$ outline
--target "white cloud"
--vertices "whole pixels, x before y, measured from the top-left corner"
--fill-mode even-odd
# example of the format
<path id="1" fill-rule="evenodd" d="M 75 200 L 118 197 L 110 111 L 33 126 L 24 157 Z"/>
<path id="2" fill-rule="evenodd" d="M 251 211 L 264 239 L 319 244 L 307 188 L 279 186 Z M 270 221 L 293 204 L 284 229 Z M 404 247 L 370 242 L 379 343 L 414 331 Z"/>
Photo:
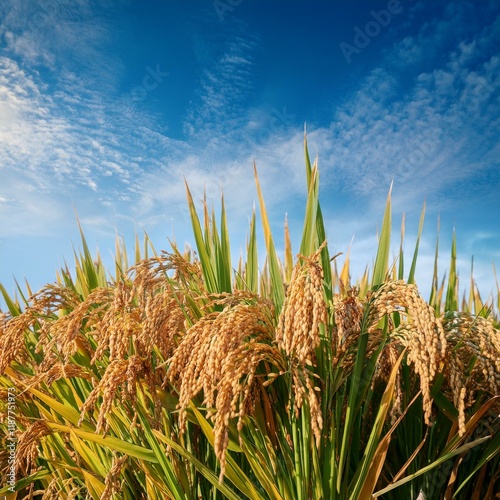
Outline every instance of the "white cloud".
<path id="1" fill-rule="evenodd" d="M 253 88 L 254 70 L 253 56 L 258 44 L 256 36 L 248 32 L 248 27 L 235 22 L 225 27 L 224 37 L 217 34 L 221 26 L 218 22 L 215 34 L 203 40 L 197 39 L 196 51 L 199 55 L 199 62 L 202 68 L 196 94 L 191 103 L 184 122 L 184 129 L 188 136 L 209 142 L 214 140 L 214 136 L 224 140 L 230 137 L 234 140 L 233 134 L 245 128 L 245 115 L 242 110 Z"/>
<path id="2" fill-rule="evenodd" d="M 391 178 L 410 204 L 422 200 L 425 195 L 442 192 L 445 188 L 491 167 L 483 158 L 496 146 L 496 140 L 486 134 L 498 129 L 497 117 L 500 113 L 498 98 L 500 83 L 499 61 L 496 55 L 491 55 L 498 40 L 498 34 L 488 26 L 460 43 L 457 50 L 436 56 L 436 49 L 429 52 L 428 57 L 433 63 L 433 70 L 427 64 L 425 69 L 412 78 L 411 71 L 422 66 L 407 56 L 415 47 L 436 46 L 456 35 L 457 22 L 439 19 L 422 28 L 418 37 L 395 40 L 393 52 L 388 51 L 384 66 L 374 69 L 344 106 L 336 111 L 336 119 L 329 130 L 336 139 L 331 149 L 321 150 L 336 167 L 332 180 L 337 186 L 362 196 L 373 194 L 379 196 L 386 190 Z M 498 20 L 492 20 L 492 25 L 498 24 Z M 482 150 L 478 152 L 478 139 Z M 421 39 L 426 34 L 425 44 Z"/>

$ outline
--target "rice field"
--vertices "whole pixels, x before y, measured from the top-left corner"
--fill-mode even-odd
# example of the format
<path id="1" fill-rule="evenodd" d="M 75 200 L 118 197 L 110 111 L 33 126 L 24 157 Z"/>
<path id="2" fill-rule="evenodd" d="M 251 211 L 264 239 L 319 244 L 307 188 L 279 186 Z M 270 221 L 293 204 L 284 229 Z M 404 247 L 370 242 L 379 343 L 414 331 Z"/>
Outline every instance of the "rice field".
<path id="1" fill-rule="evenodd" d="M 289 231 L 285 226 L 285 255 L 277 254 L 256 169 L 255 176 L 266 253 L 264 261 L 258 254 L 256 213 L 251 218 L 245 257 L 233 265 L 223 199 L 218 222 L 205 203 L 199 213 L 187 186 L 187 194 L 196 252 L 176 248 L 157 253 L 146 236 L 143 249 L 137 242 L 132 265 L 125 247 L 117 241 L 114 270 L 108 272 L 88 248 L 82 231 L 82 250 L 76 259 L 76 272 L 60 268 L 56 281 L 37 292 L 11 297 L 1 288 L 8 309 L 0 313 L 0 493 L 8 498 L 79 499 L 352 499 L 500 499 L 500 364 L 499 295 L 485 303 L 474 289 L 467 298 L 459 299 L 454 246 L 446 281 L 439 278 L 435 265 L 432 293 L 425 301 L 414 282 L 422 223 L 408 276 L 403 276 L 403 264 L 390 262 L 391 201 L 388 197 L 373 268 L 355 281 L 350 280 L 348 257 L 341 270 L 329 252 L 319 199 L 318 163 L 311 164 L 305 139 L 305 174 L 308 194 L 299 254 L 292 253 Z"/>

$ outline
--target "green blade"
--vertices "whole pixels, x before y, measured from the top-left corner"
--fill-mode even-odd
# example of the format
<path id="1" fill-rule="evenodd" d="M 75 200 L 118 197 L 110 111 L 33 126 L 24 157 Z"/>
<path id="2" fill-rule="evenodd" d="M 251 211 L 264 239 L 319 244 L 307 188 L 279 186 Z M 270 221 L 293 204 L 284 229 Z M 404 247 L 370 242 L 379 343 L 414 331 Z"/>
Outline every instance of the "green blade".
<path id="1" fill-rule="evenodd" d="M 372 286 L 376 286 L 384 283 L 387 275 L 390 249 L 391 227 L 391 199 L 392 183 L 388 194 L 386 204 L 381 233 L 380 235 L 376 259 L 373 272 L 372 281 Z"/>

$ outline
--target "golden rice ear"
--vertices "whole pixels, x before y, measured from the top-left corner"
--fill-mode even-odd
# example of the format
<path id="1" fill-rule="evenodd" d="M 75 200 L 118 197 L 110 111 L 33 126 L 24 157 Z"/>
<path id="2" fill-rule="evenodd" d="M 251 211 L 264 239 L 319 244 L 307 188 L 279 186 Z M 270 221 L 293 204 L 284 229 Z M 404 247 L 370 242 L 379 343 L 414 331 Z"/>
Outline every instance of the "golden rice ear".
<path id="1" fill-rule="evenodd" d="M 473 404 L 470 395 L 478 391 L 494 396 L 500 394 L 500 331 L 494 328 L 492 320 L 473 316 L 466 313 L 455 313 L 445 317 L 443 323 L 448 341 L 447 360 L 443 368 L 447 374 L 454 404 L 458 410 L 458 423 L 460 436 L 465 434 L 465 409 Z"/>
<path id="2" fill-rule="evenodd" d="M 402 281 L 389 281 L 382 285 L 375 293 L 371 306 L 369 321 L 371 328 L 375 328 L 381 318 L 396 311 L 402 316 L 403 322 L 390 336 L 408 350 L 407 360 L 415 366 L 415 371 L 419 376 L 423 399 L 424 414 L 425 422 L 431 425 L 432 405 L 431 387 L 440 368 L 441 362 L 445 358 L 447 343 L 441 320 L 436 317 L 434 309 L 422 299 L 416 286 Z"/>
<path id="3" fill-rule="evenodd" d="M 23 313 L 8 320 L 0 323 L 0 375 L 3 375 L 14 359 L 21 363 L 28 358 L 28 354 L 25 349 L 25 341 L 24 334 L 32 325 L 36 323 L 36 318 L 27 313 Z"/>
<path id="4" fill-rule="evenodd" d="M 315 356 L 314 352 L 320 341 L 320 325 L 328 323 L 328 310 L 323 291 L 323 271 L 321 266 L 318 262 L 323 245 L 310 257 L 300 256 L 293 270 L 284 305 L 279 317 L 276 336 L 277 346 L 285 351 L 287 355 L 294 359 L 303 367 L 313 362 Z"/>
<path id="5" fill-rule="evenodd" d="M 186 428 L 187 409 L 196 395 L 202 391 L 204 396 L 203 405 L 209 409 L 210 416 L 214 421 L 215 444 L 214 449 L 221 464 L 221 476 L 225 469 L 225 456 L 228 444 L 228 427 L 230 419 L 238 418 L 240 429 L 247 410 L 251 409 L 253 405 L 248 404 L 257 367 L 265 360 L 278 367 L 278 371 L 285 369 L 280 351 L 272 345 L 274 338 L 273 313 L 270 303 L 248 292 L 240 291 L 234 294 L 223 294 L 213 297 L 213 303 L 224 309 L 217 311 L 209 312 L 190 328 L 183 337 L 169 362 L 168 381 L 176 387 L 179 394 L 179 428 L 182 434 Z"/>
<path id="6" fill-rule="evenodd" d="M 316 356 L 315 351 L 320 343 L 320 325 L 328 325 L 328 307 L 326 303 L 323 288 L 324 283 L 323 270 L 319 261 L 324 244 L 309 257 L 300 255 L 293 270 L 285 301 L 279 318 L 276 330 L 276 341 L 279 348 L 286 353 L 292 376 L 293 398 L 293 406 L 292 411 L 298 412 L 307 399 L 310 413 L 312 429 L 317 444 L 319 444 L 323 422 L 320 401 L 311 378 L 309 367 L 316 366 Z"/>
<path id="7" fill-rule="evenodd" d="M 121 396 L 122 402 L 128 399 L 133 407 L 136 404 L 138 383 L 140 379 L 145 379 L 153 396 L 156 392 L 152 378 L 152 369 L 149 361 L 137 355 L 133 355 L 126 359 L 117 359 L 110 362 L 105 371 L 98 385 L 96 385 L 81 408 L 81 413 L 78 425 L 82 424 L 85 414 L 93 408 L 101 395 L 103 400 L 100 405 L 96 428 L 97 433 L 106 433 L 109 426 L 107 415 L 111 410 L 117 399 L 117 395 Z"/>
<path id="8" fill-rule="evenodd" d="M 353 348 L 357 345 L 361 331 L 361 326 L 363 315 L 363 304 L 360 300 L 358 294 L 358 289 L 354 288 L 349 288 L 341 294 L 338 294 L 333 297 L 333 306 L 334 322 L 335 326 L 333 330 L 332 341 L 332 347 L 334 352 L 333 367 L 342 360 L 342 365 L 346 370 L 354 360 L 354 356 L 350 354 L 349 361 L 345 356 Z"/>
<path id="9" fill-rule="evenodd" d="M 56 381 L 61 379 L 77 377 L 93 382 L 94 382 L 96 378 L 94 374 L 81 366 L 72 363 L 66 364 L 59 362 L 54 358 L 50 358 L 54 361 L 48 370 L 44 371 L 33 377 L 27 387 L 27 389 L 36 388 L 39 384 L 43 382 L 50 386 L 52 384 Z"/>
<path id="10" fill-rule="evenodd" d="M 39 452 L 39 443 L 44 437 L 52 434 L 52 431 L 45 421 L 41 420 L 37 420 L 26 428 L 26 430 L 19 435 L 16 446 L 15 463 L 15 467 L 18 474 L 25 477 L 31 474 L 36 469 L 36 462 Z"/>
<path id="11" fill-rule="evenodd" d="M 127 455 L 123 455 L 119 458 L 116 454 L 113 458 L 112 465 L 105 479 L 105 489 L 100 498 L 100 500 L 110 500 L 117 494 L 121 492 L 121 485 L 119 479 L 122 470 L 129 458 Z"/>

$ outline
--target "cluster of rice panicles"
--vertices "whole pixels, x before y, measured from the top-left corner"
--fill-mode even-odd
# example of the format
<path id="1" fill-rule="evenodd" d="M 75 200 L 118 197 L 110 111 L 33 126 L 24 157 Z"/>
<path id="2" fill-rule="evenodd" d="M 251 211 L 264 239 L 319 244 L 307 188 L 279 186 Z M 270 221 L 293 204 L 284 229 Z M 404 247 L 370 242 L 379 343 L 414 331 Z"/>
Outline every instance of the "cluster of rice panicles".
<path id="1" fill-rule="evenodd" d="M 320 325 L 328 325 L 328 308 L 325 301 L 323 285 L 323 270 L 319 262 L 319 258 L 323 245 L 309 257 L 300 256 L 293 269 L 291 278 L 284 304 L 278 320 L 276 339 L 279 348 L 285 352 L 289 361 L 293 380 L 294 402 L 293 406 L 297 414 L 303 404 L 304 398 L 308 401 L 311 418 L 312 430 L 318 445 L 320 440 L 323 422 L 317 390 L 307 367 L 315 365 L 316 361 L 315 349 L 320 345 Z"/>
<path id="2" fill-rule="evenodd" d="M 81 495 L 83 487 L 81 486 L 75 485 L 73 476 L 67 479 L 62 479 L 58 476 L 55 476 L 48 485 L 45 489 L 41 500 L 52 500 L 56 498 L 60 498 L 64 493 L 64 498 L 67 500 L 73 500 L 77 498 L 81 498 Z"/>
<path id="3" fill-rule="evenodd" d="M 40 371 L 48 370 L 53 364 L 49 353 L 57 353 L 57 357 L 61 356 L 66 364 L 79 348 L 93 355 L 92 363 L 109 353 L 110 360 L 124 359 L 133 347 L 133 351 L 145 356 L 150 355 L 154 346 L 164 359 L 170 357 L 174 348 L 174 336 L 183 333 L 185 316 L 182 307 L 184 296 L 181 289 L 174 287 L 179 282 L 167 277 L 167 271 L 174 270 L 174 276 L 185 281 L 191 276 L 199 274 L 198 266 L 185 261 L 181 255 L 168 255 L 145 260 L 129 271 L 129 276 L 111 286 L 95 289 L 83 299 L 70 288 L 62 285 L 47 285 L 29 300 L 29 305 L 23 313 L 12 318 L 4 317 L 0 324 L 2 331 L 0 338 L 0 374 L 15 359 L 21 362 L 26 359 L 24 344 L 24 335 L 29 329 L 38 333 L 37 352 L 43 352 L 47 361 Z M 97 347 L 94 352 L 86 337 L 89 333 L 97 339 Z"/>
<path id="4" fill-rule="evenodd" d="M 128 460 L 129 457 L 126 455 L 119 457 L 115 455 L 113 459 L 111 468 L 107 475 L 105 479 L 105 489 L 101 495 L 100 500 L 110 500 L 117 494 L 121 492 L 121 487 L 119 477 L 123 468 Z"/>
<path id="5" fill-rule="evenodd" d="M 144 378 L 154 398 L 156 391 L 152 373 L 154 373 L 148 360 L 137 355 L 133 355 L 125 359 L 111 361 L 100 381 L 93 389 L 82 407 L 79 426 L 83 420 L 85 413 L 93 408 L 100 395 L 102 395 L 102 402 L 100 406 L 97 420 L 96 429 L 97 433 L 106 433 L 109 427 L 109 423 L 106 417 L 111 410 L 117 394 L 121 396 L 121 403 L 125 408 L 130 403 L 132 410 L 135 405 L 137 397 L 137 381 Z M 136 416 L 134 413 L 134 423 Z"/>
<path id="6" fill-rule="evenodd" d="M 400 350 L 401 350 L 395 342 L 390 342 L 383 347 L 377 362 L 376 371 L 374 377 L 374 383 L 379 380 L 388 381 L 391 373 L 401 353 Z M 401 372 L 398 371 L 395 382 L 395 396 L 390 409 L 391 425 L 395 423 L 398 417 L 402 414 L 403 392 L 401 381 Z"/>
<path id="7" fill-rule="evenodd" d="M 51 339 L 49 332 L 52 324 L 56 322 L 60 310 L 72 310 L 77 306 L 80 300 L 77 294 L 67 287 L 56 285 L 48 285 L 43 288 L 29 300 L 29 305 L 23 313 L 9 318 L 4 315 L 3 320 L 0 324 L 1 331 L 0 342 L 0 374 L 3 374 L 12 361 L 15 360 L 22 364 L 28 360 L 29 354 L 25 346 L 25 335 L 30 331 L 37 331 L 39 336 L 37 352 L 50 352 L 50 347 L 60 339 Z"/>
<path id="8" fill-rule="evenodd" d="M 37 420 L 32 423 L 19 435 L 16 447 L 15 467 L 19 474 L 23 474 L 24 478 L 36 470 L 35 464 L 39 454 L 39 446 L 40 442 L 43 438 L 52 434 L 52 431 L 44 420 Z"/>
<path id="9" fill-rule="evenodd" d="M 181 259 L 168 255 L 145 260 L 128 272 L 132 277 L 117 282 L 112 289 L 107 289 L 106 302 L 91 310 L 86 319 L 86 328 L 96 339 L 97 345 L 91 361 L 93 363 L 109 355 L 109 363 L 99 383 L 90 394 L 81 410 L 82 416 L 94 406 L 101 394 L 103 398 L 98 417 L 97 430 L 107 431 L 106 415 L 111 409 L 115 396 L 120 393 L 123 400 L 126 396 L 133 403 L 136 399 L 136 382 L 140 379 L 145 379 L 150 388 L 157 410 L 159 409 L 159 402 L 156 397 L 155 384 L 159 385 L 165 376 L 165 369 L 151 366 L 151 357 L 153 353 L 160 355 L 160 361 L 168 359 L 173 353 L 177 343 L 185 331 L 185 314 L 183 310 L 184 294 L 174 279 L 167 277 L 167 272 L 173 269 L 181 277 L 180 267 L 190 265 Z M 126 387 L 122 390 L 121 385 L 126 383 Z"/>
<path id="10" fill-rule="evenodd" d="M 359 338 L 361 331 L 361 324 L 363 316 L 363 305 L 358 296 L 358 291 L 355 287 L 346 289 L 343 294 L 336 294 L 333 298 L 333 307 L 335 324 L 332 337 L 332 346 L 334 354 L 333 364 L 335 367 L 342 359 L 342 367 L 345 369 L 353 364 L 355 356 L 353 349 L 358 345 Z"/>
<path id="11" fill-rule="evenodd" d="M 454 402 L 459 411 L 458 425 L 460 434 L 465 434 L 465 409 L 474 403 L 474 395 L 476 391 L 481 391 L 492 396 L 500 394 L 500 331 L 494 327 L 492 321 L 481 317 L 474 317 L 466 313 L 455 313 L 446 315 L 443 321 L 448 343 L 446 368 L 448 372 L 449 383 Z M 493 411 L 499 414 L 499 405 L 497 404 Z"/>
<path id="12" fill-rule="evenodd" d="M 70 358 L 79 348 L 88 352 L 92 351 L 89 343 L 82 330 L 82 323 L 91 307 L 104 296 L 109 296 L 110 290 L 99 289 L 90 294 L 85 301 L 69 288 L 59 285 L 48 285 L 30 298 L 29 305 L 24 312 L 10 319 L 7 323 L 3 333 L 0 337 L 0 373 L 3 373 L 13 360 L 23 363 L 27 362 L 34 367 L 35 373 L 42 374 L 53 368 L 54 364 L 62 358 L 64 365 L 68 366 Z M 37 338 L 35 354 L 43 354 L 43 358 L 39 365 L 32 359 L 28 360 L 28 351 L 25 344 L 25 334 L 30 331 L 37 334 Z"/>
<path id="13" fill-rule="evenodd" d="M 165 273 L 174 266 L 168 256 L 143 261 L 129 272 L 132 277 L 118 281 L 113 287 L 97 289 L 90 294 L 84 302 L 68 315 L 61 318 L 59 329 L 66 327 L 66 337 L 71 339 L 84 323 L 87 334 L 95 338 L 96 346 L 90 362 L 94 363 L 108 356 L 110 362 L 124 360 L 133 354 L 148 359 L 154 351 L 163 361 L 172 355 L 177 339 L 184 331 L 185 315 L 182 308 L 184 297 L 183 291 L 176 288 L 176 282 L 167 278 Z"/>
<path id="14" fill-rule="evenodd" d="M 71 357 L 80 349 L 91 355 L 93 351 L 84 332 L 83 325 L 90 326 L 101 315 L 103 310 L 106 309 L 113 295 L 113 290 L 110 288 L 97 288 L 88 295 L 83 301 L 79 303 L 66 314 L 62 315 L 55 321 L 50 322 L 40 335 L 38 342 L 37 352 L 43 352 L 45 355 L 53 351 L 53 347 L 63 358 L 65 363 L 68 363 Z"/>
<path id="15" fill-rule="evenodd" d="M 381 343 L 379 323 L 384 316 L 389 318 L 389 337 L 380 355 L 374 380 L 387 380 L 403 348 L 419 379 L 422 394 L 425 423 L 431 425 L 432 409 L 431 386 L 439 370 L 447 371 L 450 391 L 459 412 L 458 424 L 460 435 L 465 433 L 465 409 L 474 402 L 474 390 L 493 395 L 500 394 L 500 333 L 489 320 L 462 313 L 447 314 L 443 319 L 436 317 L 434 309 L 421 298 L 415 285 L 389 280 L 367 297 L 366 304 L 359 299 L 357 289 L 350 288 L 333 297 L 332 312 L 334 324 L 329 324 L 329 310 L 325 299 L 323 273 L 320 260 L 323 245 L 310 257 L 298 256 L 276 325 L 272 302 L 250 292 L 236 290 L 229 294 L 209 295 L 205 288 L 199 260 L 194 263 L 177 251 L 141 261 L 110 286 L 95 289 L 84 298 L 68 286 L 48 285 L 30 299 L 26 310 L 15 317 L 0 312 L 0 376 L 14 361 L 33 368 L 32 378 L 24 384 L 28 389 L 43 383 L 49 385 L 62 378 L 80 377 L 95 384 L 81 409 L 80 423 L 98 404 L 96 432 L 108 432 L 107 416 L 118 399 L 133 418 L 138 390 L 145 386 L 153 398 L 156 412 L 161 410 L 156 388 L 170 384 L 178 394 L 178 424 L 181 434 L 186 430 L 187 412 L 192 400 L 199 396 L 214 424 L 215 453 L 220 462 L 220 480 L 225 474 L 230 421 L 237 419 L 237 430 L 241 432 L 247 416 L 251 416 L 263 389 L 279 375 L 290 373 L 292 380 L 291 409 L 297 417 L 305 403 L 310 413 L 312 432 L 319 447 L 323 424 L 319 393 L 312 367 L 317 365 L 316 352 L 321 342 L 321 324 L 332 333 L 333 365 L 348 371 L 354 364 L 359 337 L 364 325 L 370 334 L 368 353 Z M 25 431 L 19 434 L 15 466 L 25 476 L 34 471 L 41 439 L 53 433 L 43 419 L 23 425 Z M 103 498 L 112 498 L 119 490 L 119 476 L 128 459 L 115 457 L 106 479 Z M 395 400 L 391 408 L 392 422 L 400 415 L 403 396 L 398 373 Z M 35 353 L 44 353 L 38 365 L 26 346 L 28 332 L 38 341 Z M 91 358 L 92 370 L 75 364 L 72 357 L 79 351 Z M 394 329 L 389 315 L 398 312 L 402 323 Z M 366 306 L 368 316 L 362 320 Z"/>
<path id="16" fill-rule="evenodd" d="M 157 257 L 143 261 L 132 269 L 135 274 L 132 296 L 136 306 L 141 313 L 140 322 L 140 331 L 135 344 L 135 352 L 145 356 L 149 355 L 153 349 L 165 360 L 171 357 L 180 339 L 185 334 L 186 326 L 194 320 L 187 316 L 186 297 L 189 293 L 188 287 L 194 288 L 197 293 L 203 290 L 199 263 L 191 263 L 178 253 L 170 254 L 164 253 L 161 257 Z M 173 277 L 168 276 L 169 271 L 173 271 Z"/>
<path id="17" fill-rule="evenodd" d="M 370 328 L 374 328 L 383 317 L 394 312 L 400 312 L 402 324 L 390 334 L 393 339 L 406 348 L 408 353 L 407 360 L 414 365 L 415 372 L 419 375 L 423 400 L 424 418 L 427 425 L 431 425 L 432 407 L 431 387 L 441 363 L 445 359 L 447 344 L 441 320 L 436 317 L 434 309 L 419 295 L 417 287 L 399 280 L 385 282 L 374 294 L 370 299 L 370 314 L 368 322 Z"/>
<path id="18" fill-rule="evenodd" d="M 145 380 L 151 394 L 156 398 L 156 388 L 165 378 L 165 369 L 152 368 L 153 352 L 158 359 L 157 364 L 169 358 L 186 329 L 185 292 L 187 288 L 203 289 L 199 263 L 192 264 L 178 253 L 143 261 L 112 285 L 95 289 L 83 297 L 70 287 L 61 284 L 47 285 L 29 299 L 26 309 L 19 315 L 0 313 L 0 374 L 4 374 L 13 361 L 32 368 L 33 374 L 26 387 L 34 387 L 44 383 L 49 386 L 61 378 L 81 377 L 94 383 L 96 379 L 94 372 L 74 363 L 72 358 L 78 350 L 83 351 L 100 370 L 104 361 L 105 370 L 81 409 L 80 423 L 88 411 L 92 410 L 101 395 L 102 399 L 97 416 L 97 432 L 108 432 L 107 414 L 118 397 L 126 408 L 133 409 L 137 395 L 138 381 Z M 16 467 L 24 477 L 34 470 L 41 441 L 51 432 L 42 419 L 25 423 L 26 430 L 20 434 L 16 452 Z M 122 460 L 118 460 L 107 477 L 105 493 L 110 497 L 116 491 L 116 481 Z M 26 346 L 33 340 L 37 341 L 35 353 L 44 353 L 38 362 Z M 18 425 L 24 422 L 23 415 L 18 415 Z M 2 467 L 7 463 L 3 453 L 1 457 Z M 155 400 L 155 410 L 159 410 L 159 400 Z M 47 494 L 59 485 L 53 484 Z"/>
<path id="19" fill-rule="evenodd" d="M 95 375 L 78 365 L 69 363 L 67 364 L 60 362 L 51 357 L 54 362 L 52 366 L 45 371 L 41 371 L 29 381 L 28 388 L 29 388 L 38 386 L 41 382 L 45 382 L 49 386 L 56 381 L 65 378 L 71 378 L 76 377 L 85 379 L 93 382 L 95 379 Z"/>
<path id="20" fill-rule="evenodd" d="M 179 430 L 184 433 L 186 426 L 186 411 L 192 399 L 203 390 L 203 404 L 209 408 L 209 418 L 214 419 L 215 453 L 221 464 L 221 479 L 224 475 L 226 461 L 225 456 L 228 444 L 228 428 L 230 419 L 238 418 L 238 428 L 241 429 L 244 417 L 252 408 L 251 398 L 259 364 L 264 360 L 282 370 L 284 366 L 279 351 L 272 345 L 274 334 L 272 303 L 246 292 L 236 291 L 231 295 L 224 294 L 213 298 L 207 305 L 208 309 L 220 308 L 207 313 L 187 331 L 169 362 L 168 379 L 179 392 Z"/>

